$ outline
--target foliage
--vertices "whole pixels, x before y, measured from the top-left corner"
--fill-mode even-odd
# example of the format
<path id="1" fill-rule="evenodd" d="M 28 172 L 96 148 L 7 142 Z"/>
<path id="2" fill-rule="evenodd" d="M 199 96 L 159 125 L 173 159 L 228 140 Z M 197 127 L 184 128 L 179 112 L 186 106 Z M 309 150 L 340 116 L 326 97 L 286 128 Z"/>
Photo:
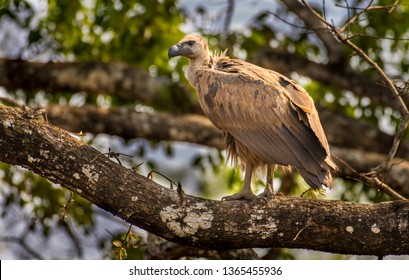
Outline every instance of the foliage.
<path id="1" fill-rule="evenodd" d="M 139 250 L 140 248 L 140 239 L 136 234 L 131 231 L 133 225 L 130 225 L 127 232 L 120 235 L 118 239 L 114 239 L 112 242 L 113 247 L 113 251 L 112 255 L 114 259 L 122 260 L 131 257 L 131 259 L 143 259 L 143 251 Z"/>

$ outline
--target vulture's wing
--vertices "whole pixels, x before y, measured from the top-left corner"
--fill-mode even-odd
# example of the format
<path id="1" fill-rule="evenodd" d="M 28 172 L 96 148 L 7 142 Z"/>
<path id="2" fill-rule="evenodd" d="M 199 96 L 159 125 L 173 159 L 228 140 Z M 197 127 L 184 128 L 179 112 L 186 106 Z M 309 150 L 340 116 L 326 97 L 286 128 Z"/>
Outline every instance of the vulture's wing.
<path id="1" fill-rule="evenodd" d="M 208 118 L 221 130 L 226 131 L 256 154 L 266 162 L 284 165 L 291 165 L 297 168 L 300 172 L 304 171 L 320 179 L 319 181 L 307 182 L 319 187 L 325 180 L 326 173 L 335 166 L 329 157 L 328 145 L 311 98 L 307 93 L 293 82 L 280 74 L 243 61 L 225 58 L 220 60 L 211 68 L 201 68 L 197 73 L 196 87 L 198 92 L 200 104 Z"/>

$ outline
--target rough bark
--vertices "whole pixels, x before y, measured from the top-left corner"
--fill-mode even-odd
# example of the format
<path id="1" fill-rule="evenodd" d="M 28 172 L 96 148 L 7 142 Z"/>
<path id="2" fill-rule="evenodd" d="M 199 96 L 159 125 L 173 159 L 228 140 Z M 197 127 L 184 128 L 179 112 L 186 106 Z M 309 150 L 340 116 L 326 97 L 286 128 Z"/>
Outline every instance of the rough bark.
<path id="1" fill-rule="evenodd" d="M 79 194 L 103 209 L 135 225 L 172 241 L 187 245 L 204 248 L 222 248 L 226 249 L 256 247 L 275 247 L 302 248 L 335 253 L 384 256 L 391 254 L 409 254 L 409 201 L 399 201 L 376 204 L 360 204 L 338 201 L 313 200 L 289 197 L 278 197 L 268 202 L 228 201 L 223 202 L 198 198 L 165 188 L 117 164 L 63 130 L 46 123 L 42 114 L 30 111 L 24 111 L 0 105 L 0 161 L 24 167 Z"/>

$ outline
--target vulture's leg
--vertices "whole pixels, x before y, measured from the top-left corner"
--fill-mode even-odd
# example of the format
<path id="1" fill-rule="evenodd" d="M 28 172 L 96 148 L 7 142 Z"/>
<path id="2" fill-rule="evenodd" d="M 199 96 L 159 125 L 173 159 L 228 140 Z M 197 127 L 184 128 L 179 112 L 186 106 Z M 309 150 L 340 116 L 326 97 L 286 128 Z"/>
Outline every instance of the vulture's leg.
<path id="1" fill-rule="evenodd" d="M 268 198 L 275 197 L 273 182 L 275 167 L 274 163 L 273 165 L 268 164 L 267 167 L 266 186 L 264 190 L 259 196 L 262 197 L 266 197 Z"/>
<path id="2" fill-rule="evenodd" d="M 253 200 L 259 198 L 252 192 L 251 187 L 251 180 L 253 169 L 253 165 L 249 163 L 247 164 L 246 165 L 244 183 L 241 191 L 240 192 L 230 196 L 223 197 L 222 200 L 237 200 L 242 199 Z"/>

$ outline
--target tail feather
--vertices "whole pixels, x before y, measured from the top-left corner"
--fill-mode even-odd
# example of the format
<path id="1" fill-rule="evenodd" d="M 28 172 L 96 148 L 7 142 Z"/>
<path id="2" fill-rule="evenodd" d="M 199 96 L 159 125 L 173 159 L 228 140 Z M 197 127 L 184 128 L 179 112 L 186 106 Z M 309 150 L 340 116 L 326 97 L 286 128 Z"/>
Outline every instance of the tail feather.
<path id="1" fill-rule="evenodd" d="M 323 189 L 325 187 L 331 189 L 332 187 L 333 177 L 332 179 L 331 171 L 335 171 L 338 169 L 335 163 L 328 157 L 326 159 L 323 167 L 319 167 L 313 172 L 311 172 L 303 168 L 297 168 L 300 174 L 304 179 L 307 183 L 309 185 L 315 190 Z"/>

